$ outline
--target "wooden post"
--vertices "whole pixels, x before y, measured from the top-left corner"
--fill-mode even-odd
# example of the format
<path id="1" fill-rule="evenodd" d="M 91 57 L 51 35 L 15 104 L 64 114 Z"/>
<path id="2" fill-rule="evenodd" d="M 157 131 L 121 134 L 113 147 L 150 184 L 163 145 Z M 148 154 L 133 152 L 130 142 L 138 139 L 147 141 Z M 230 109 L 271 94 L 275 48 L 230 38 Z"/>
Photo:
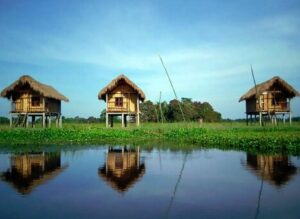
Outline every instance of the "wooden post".
<path id="1" fill-rule="evenodd" d="M 124 118 L 124 124 L 126 128 L 127 126 L 127 115 L 125 113 Z"/>
<path id="2" fill-rule="evenodd" d="M 51 113 L 48 117 L 48 128 L 51 128 Z"/>
<path id="3" fill-rule="evenodd" d="M 289 115 L 289 123 L 291 126 L 292 122 L 292 112 L 290 110 Z"/>
<path id="4" fill-rule="evenodd" d="M 137 94 L 137 112 L 136 125 L 139 126 L 140 124 L 140 116 L 139 101 L 139 97 Z"/>
<path id="5" fill-rule="evenodd" d="M 57 114 L 56 117 L 56 122 L 55 120 L 56 124 L 56 128 L 58 128 L 59 124 L 59 114 Z"/>
<path id="6" fill-rule="evenodd" d="M 10 113 L 10 128 L 12 128 L 12 120 L 13 118 L 12 113 Z"/>
<path id="7" fill-rule="evenodd" d="M 32 115 L 32 128 L 36 127 L 35 126 L 35 117 L 36 116 Z"/>
<path id="8" fill-rule="evenodd" d="M 110 126 L 112 129 L 113 125 L 113 115 L 109 115 L 110 122 Z"/>
<path id="9" fill-rule="evenodd" d="M 124 114 L 121 114 L 122 129 L 123 127 L 124 129 Z"/>
<path id="10" fill-rule="evenodd" d="M 109 116 L 107 112 L 106 113 L 106 126 L 108 129 L 109 125 Z"/>
<path id="11" fill-rule="evenodd" d="M 248 114 L 246 112 L 246 124 L 248 127 L 249 123 L 248 118 Z"/>
<path id="12" fill-rule="evenodd" d="M 60 113 L 59 118 L 59 128 L 62 128 L 62 115 Z"/>
<path id="13" fill-rule="evenodd" d="M 261 127 L 262 125 L 262 112 L 260 110 L 259 115 L 259 121 Z"/>
<path id="14" fill-rule="evenodd" d="M 42 127 L 45 128 L 45 113 L 43 113 L 42 116 Z"/>
<path id="15" fill-rule="evenodd" d="M 25 116 L 26 129 L 27 127 L 28 129 L 29 123 L 29 117 L 27 113 Z"/>
<path id="16" fill-rule="evenodd" d="M 283 113 L 283 124 L 285 124 L 285 113 Z"/>

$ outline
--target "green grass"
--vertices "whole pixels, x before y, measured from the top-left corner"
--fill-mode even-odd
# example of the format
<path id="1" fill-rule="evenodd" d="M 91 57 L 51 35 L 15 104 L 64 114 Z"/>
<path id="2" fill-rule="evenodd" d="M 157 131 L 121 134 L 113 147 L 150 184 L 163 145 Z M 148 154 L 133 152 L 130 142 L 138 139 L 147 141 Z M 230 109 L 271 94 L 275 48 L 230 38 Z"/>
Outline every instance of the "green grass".
<path id="1" fill-rule="evenodd" d="M 116 128 L 105 128 L 103 124 L 88 124 L 68 123 L 61 129 L 56 128 L 46 129 L 39 128 L 31 129 L 17 128 L 9 129 L 7 125 L 0 125 L 0 143 L 1 147 L 17 147 L 20 145 L 26 145 L 32 147 L 36 145 L 54 145 L 119 144 L 150 145 L 148 144 L 159 145 L 167 144 L 179 148 L 193 147 L 204 148 L 217 148 L 241 150 L 252 151 L 275 152 L 286 152 L 294 154 L 300 154 L 300 123 L 294 123 L 293 126 L 285 125 L 273 126 L 269 125 L 264 127 L 254 126 L 247 126 L 243 123 L 235 122 L 230 123 L 208 123 L 201 126 L 196 123 L 168 123 L 164 124 L 150 123 L 142 124 L 138 129 L 134 126 L 126 128 L 114 127 Z"/>

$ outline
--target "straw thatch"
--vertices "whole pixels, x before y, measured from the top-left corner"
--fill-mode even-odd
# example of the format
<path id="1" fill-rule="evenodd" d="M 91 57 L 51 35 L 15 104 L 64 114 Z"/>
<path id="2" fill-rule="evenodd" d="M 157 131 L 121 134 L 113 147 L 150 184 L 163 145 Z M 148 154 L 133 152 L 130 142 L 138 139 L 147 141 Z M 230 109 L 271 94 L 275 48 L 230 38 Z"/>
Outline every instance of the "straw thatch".
<path id="1" fill-rule="evenodd" d="M 138 94 L 141 101 L 144 101 L 145 99 L 145 95 L 143 91 L 134 83 L 124 75 L 122 75 L 124 74 L 120 75 L 109 83 L 109 84 L 100 91 L 98 95 L 98 99 L 106 100 L 106 94 L 113 90 L 113 89 L 117 87 L 120 81 L 123 81 L 134 89 Z"/>
<path id="2" fill-rule="evenodd" d="M 273 85 L 277 83 L 278 84 L 282 87 L 289 96 L 288 97 L 292 98 L 296 96 L 300 96 L 299 92 L 296 90 L 284 80 L 277 76 L 276 76 L 271 79 L 262 83 L 257 85 L 255 89 L 255 86 L 242 96 L 240 97 L 239 102 L 243 101 L 244 100 L 250 99 L 256 96 L 256 88 L 257 90 L 257 95 L 259 95 L 266 91 L 268 91 Z"/>
<path id="3" fill-rule="evenodd" d="M 2 89 L 1 96 L 3 97 L 10 98 L 12 94 L 18 86 L 27 84 L 35 91 L 41 94 L 42 96 L 59 100 L 62 100 L 66 102 L 70 101 L 68 99 L 68 98 L 61 94 L 56 90 L 52 87 L 48 85 L 43 84 L 37 81 L 30 76 L 26 75 L 23 76 L 19 78 L 19 79 L 9 86 L 3 90 Z"/>
<path id="4" fill-rule="evenodd" d="M 261 178 L 265 181 L 267 181 L 273 185 L 280 187 L 284 185 L 290 181 L 297 173 L 297 167 L 292 164 L 287 156 L 275 156 L 259 155 L 255 155 L 247 154 L 247 169 L 254 173 L 260 180 Z"/>
<path id="5" fill-rule="evenodd" d="M 58 168 L 51 170 L 43 172 L 45 173 L 40 173 L 37 175 L 32 175 L 25 177 L 24 177 L 20 174 L 17 171 L 13 172 L 9 170 L 3 173 L 0 177 L 0 179 L 8 183 L 20 193 L 24 195 L 31 193 L 35 188 L 46 183 L 50 181 L 60 174 L 61 173 L 69 166 L 65 165 L 61 167 L 56 167 Z"/>

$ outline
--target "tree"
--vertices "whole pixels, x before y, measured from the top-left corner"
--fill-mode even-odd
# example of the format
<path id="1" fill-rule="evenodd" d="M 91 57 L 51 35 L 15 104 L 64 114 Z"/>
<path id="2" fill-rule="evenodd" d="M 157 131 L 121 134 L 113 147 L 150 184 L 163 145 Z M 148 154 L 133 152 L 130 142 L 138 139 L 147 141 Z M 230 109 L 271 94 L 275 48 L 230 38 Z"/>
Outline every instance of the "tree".
<path id="1" fill-rule="evenodd" d="M 146 122 L 156 122 L 158 119 L 158 110 L 157 106 L 153 104 L 150 100 L 149 100 L 140 104 L 141 117 L 141 121 Z"/>

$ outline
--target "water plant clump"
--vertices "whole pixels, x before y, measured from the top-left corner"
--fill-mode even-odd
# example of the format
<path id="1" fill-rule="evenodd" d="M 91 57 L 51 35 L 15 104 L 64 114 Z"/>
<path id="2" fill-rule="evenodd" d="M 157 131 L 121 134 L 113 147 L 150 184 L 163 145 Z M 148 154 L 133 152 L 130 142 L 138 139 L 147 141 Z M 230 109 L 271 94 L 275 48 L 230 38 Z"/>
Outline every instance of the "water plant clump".
<path id="1" fill-rule="evenodd" d="M 28 129 L 19 128 L 11 129 L 4 127 L 0 127 L 0 145 L 4 146 L 17 145 L 58 145 L 81 144 L 114 143 L 119 144 L 143 142 L 163 141 L 174 142 L 183 145 L 194 145 L 194 147 L 218 147 L 220 148 L 248 150 L 252 149 L 266 151 L 290 151 L 295 152 L 300 151 L 300 126 L 288 127 L 253 127 L 241 126 L 240 124 L 232 125 L 209 124 L 201 127 L 194 123 L 173 123 L 171 124 L 147 124 L 138 128 L 134 127 L 128 128 L 106 128 L 101 125 L 77 124 L 69 124 L 61 129 L 57 128 L 43 129 L 42 128 Z"/>

